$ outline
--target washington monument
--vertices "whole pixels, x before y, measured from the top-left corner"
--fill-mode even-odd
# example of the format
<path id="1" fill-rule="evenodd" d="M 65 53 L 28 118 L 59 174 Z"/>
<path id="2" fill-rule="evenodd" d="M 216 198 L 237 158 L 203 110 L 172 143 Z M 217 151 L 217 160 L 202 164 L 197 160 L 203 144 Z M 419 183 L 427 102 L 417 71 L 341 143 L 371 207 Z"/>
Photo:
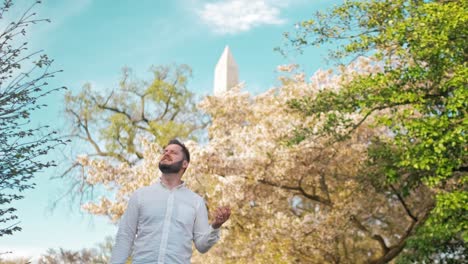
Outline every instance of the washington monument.
<path id="1" fill-rule="evenodd" d="M 228 46 L 226 46 L 215 68 L 214 79 L 214 95 L 219 96 L 238 84 L 239 80 L 238 67 L 234 59 L 233 55 L 232 55 Z"/>

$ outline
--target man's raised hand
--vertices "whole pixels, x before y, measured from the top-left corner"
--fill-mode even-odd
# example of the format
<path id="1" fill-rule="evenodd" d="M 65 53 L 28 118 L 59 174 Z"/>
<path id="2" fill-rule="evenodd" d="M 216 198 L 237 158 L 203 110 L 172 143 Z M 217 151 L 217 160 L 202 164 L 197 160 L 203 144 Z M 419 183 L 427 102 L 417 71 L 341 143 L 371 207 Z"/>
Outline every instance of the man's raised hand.
<path id="1" fill-rule="evenodd" d="M 216 229 L 217 229 L 229 219 L 231 212 L 230 208 L 227 206 L 223 206 L 217 208 L 214 213 L 214 222 L 212 223 L 212 227 Z"/>

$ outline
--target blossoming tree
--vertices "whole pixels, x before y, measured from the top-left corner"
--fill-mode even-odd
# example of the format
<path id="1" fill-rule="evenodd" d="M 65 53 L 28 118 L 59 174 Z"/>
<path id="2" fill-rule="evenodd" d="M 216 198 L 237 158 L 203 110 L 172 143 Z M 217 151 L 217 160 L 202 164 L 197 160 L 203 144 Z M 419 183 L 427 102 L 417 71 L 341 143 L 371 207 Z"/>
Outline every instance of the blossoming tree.
<path id="1" fill-rule="evenodd" d="M 378 66 L 363 58 L 337 72 L 319 71 L 306 81 L 304 74 L 292 72 L 292 67 L 279 67 L 291 73 L 281 79 L 281 86 L 253 97 L 238 87 L 219 97 L 206 97 L 199 106 L 212 118 L 208 127 L 209 141 L 205 144 L 187 143 L 192 155 L 191 165 L 183 178 L 188 185 L 206 199 L 208 208 L 214 208 L 220 205 L 230 205 L 233 213 L 224 229 L 220 243 L 203 257 L 197 254 L 193 258 L 194 263 L 356 263 L 364 262 L 383 263 L 396 256 L 415 227 L 412 217 L 424 216 L 432 203 L 431 195 L 422 195 L 422 189 L 403 199 L 399 192 L 399 186 L 395 185 L 393 189 L 381 187 L 359 175 L 366 158 L 366 151 L 372 137 L 389 131 L 370 127 L 364 122 L 348 140 L 332 142 L 329 137 L 320 136 L 304 138 L 300 143 L 291 141 L 297 134 L 298 128 L 311 129 L 326 121 L 319 116 L 304 116 L 290 110 L 286 102 L 294 98 L 314 97 L 321 92 L 323 86 L 339 88 L 342 84 L 350 81 L 357 74 L 381 70 Z M 142 162 L 132 166 L 125 163 L 113 163 L 82 156 L 77 160 L 87 172 L 86 185 L 104 185 L 116 196 L 101 197 L 86 204 L 82 207 L 93 214 L 107 215 L 115 222 L 123 214 L 129 195 L 139 187 L 153 183 L 158 178 L 158 163 L 161 146 L 144 140 L 144 149 Z M 350 114 L 349 118 L 359 118 Z"/>

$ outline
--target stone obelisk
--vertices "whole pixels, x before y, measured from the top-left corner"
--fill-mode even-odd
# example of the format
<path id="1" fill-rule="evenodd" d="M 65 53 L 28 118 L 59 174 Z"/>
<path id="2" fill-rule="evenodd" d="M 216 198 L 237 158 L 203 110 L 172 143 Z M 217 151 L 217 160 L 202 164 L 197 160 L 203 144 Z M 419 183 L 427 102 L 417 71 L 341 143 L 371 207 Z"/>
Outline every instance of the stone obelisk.
<path id="1" fill-rule="evenodd" d="M 239 80 L 238 67 L 234 59 L 233 55 L 232 55 L 228 46 L 226 46 L 215 68 L 214 79 L 214 95 L 217 96 L 221 95 L 233 87 L 239 84 Z"/>

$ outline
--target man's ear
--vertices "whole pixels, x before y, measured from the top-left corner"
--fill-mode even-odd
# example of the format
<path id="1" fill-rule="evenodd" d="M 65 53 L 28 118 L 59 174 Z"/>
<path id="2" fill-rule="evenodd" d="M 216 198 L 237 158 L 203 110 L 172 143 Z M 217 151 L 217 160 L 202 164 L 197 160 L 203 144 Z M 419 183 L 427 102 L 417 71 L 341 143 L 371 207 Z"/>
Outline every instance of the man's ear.
<path id="1" fill-rule="evenodd" d="M 182 168 L 184 169 L 184 170 L 188 167 L 189 163 L 187 160 L 183 160 Z"/>

